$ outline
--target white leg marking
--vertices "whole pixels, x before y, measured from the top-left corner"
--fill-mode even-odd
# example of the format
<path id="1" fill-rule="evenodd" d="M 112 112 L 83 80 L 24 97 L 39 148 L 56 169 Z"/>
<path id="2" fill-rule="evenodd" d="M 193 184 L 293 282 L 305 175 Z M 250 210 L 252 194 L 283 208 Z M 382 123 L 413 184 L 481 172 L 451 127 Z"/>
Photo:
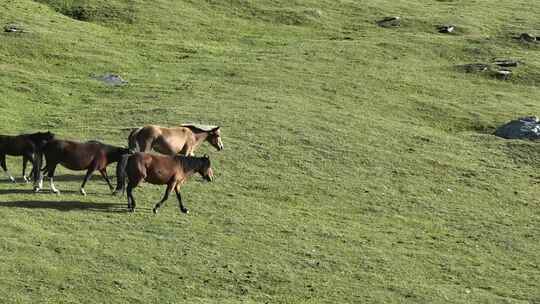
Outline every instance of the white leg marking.
<path id="1" fill-rule="evenodd" d="M 6 170 L 4 171 L 6 175 L 11 182 L 15 182 L 15 178 L 7 171 L 9 170 Z"/>
<path id="2" fill-rule="evenodd" d="M 57 190 L 54 184 L 52 176 L 50 179 L 50 187 L 53 193 L 59 194 L 60 193 L 58 189 Z"/>
<path id="3" fill-rule="evenodd" d="M 40 175 L 39 180 L 34 183 L 34 190 L 35 192 L 39 192 L 43 187 L 43 175 Z"/>

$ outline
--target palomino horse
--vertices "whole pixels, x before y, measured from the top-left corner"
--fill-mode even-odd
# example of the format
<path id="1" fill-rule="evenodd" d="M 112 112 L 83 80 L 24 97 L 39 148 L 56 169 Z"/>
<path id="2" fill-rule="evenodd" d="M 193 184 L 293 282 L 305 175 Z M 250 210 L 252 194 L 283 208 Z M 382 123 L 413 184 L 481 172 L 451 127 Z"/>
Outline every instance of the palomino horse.
<path id="1" fill-rule="evenodd" d="M 54 175 L 57 164 L 61 164 L 65 167 L 72 170 L 87 170 L 86 174 L 82 183 L 80 190 L 81 194 L 86 195 L 84 187 L 94 171 L 98 170 L 112 191 L 113 187 L 107 175 L 106 168 L 109 164 L 119 161 L 123 155 L 129 153 L 129 149 L 105 144 L 97 141 L 90 141 L 83 143 L 65 140 L 52 140 L 45 145 L 43 152 L 46 161 L 46 165 L 43 171 L 46 171 L 50 180 L 50 187 L 53 193 L 59 193 L 54 184 Z M 36 192 L 42 190 L 42 181 L 43 177 L 39 177 L 39 181 L 35 187 Z M 39 163 L 41 163 L 41 157 Z"/>
<path id="2" fill-rule="evenodd" d="M 152 184 L 161 185 L 166 184 L 167 186 L 164 196 L 153 208 L 153 212 L 157 213 L 162 204 L 168 199 L 170 193 L 174 188 L 178 201 L 181 212 L 188 213 L 188 209 L 183 205 L 180 190 L 181 185 L 186 182 L 189 177 L 195 173 L 200 174 L 206 181 L 213 181 L 213 173 L 208 156 L 200 157 L 196 157 L 177 155 L 164 155 L 158 154 L 138 152 L 129 156 L 126 165 L 119 170 L 118 183 L 124 183 L 128 179 L 127 191 L 128 209 L 132 212 L 134 212 L 136 204 L 132 193 L 133 189 L 139 185 L 142 180 Z M 122 187 L 123 185 L 116 188 Z"/>
<path id="3" fill-rule="evenodd" d="M 15 182 L 14 178 L 8 171 L 6 163 L 6 155 L 17 156 L 23 156 L 22 178 L 27 182 L 29 181 L 26 175 L 26 170 L 27 162 L 31 161 L 34 168 L 39 168 L 35 166 L 35 155 L 46 143 L 54 138 L 54 134 L 50 132 L 37 132 L 37 133 L 17 135 L 19 136 L 0 135 L 0 164 L 2 168 L 11 181 Z M 34 171 L 39 172 L 37 169 Z"/>
<path id="4" fill-rule="evenodd" d="M 203 141 L 207 141 L 219 151 L 223 149 L 223 144 L 221 140 L 220 127 L 216 126 L 208 126 L 192 124 L 185 124 L 180 127 L 166 128 L 154 125 L 149 125 L 136 129 L 132 130 L 128 138 L 129 148 L 136 152 L 149 152 L 153 149 L 158 152 L 170 155 L 179 154 L 193 156 L 194 152 Z"/>

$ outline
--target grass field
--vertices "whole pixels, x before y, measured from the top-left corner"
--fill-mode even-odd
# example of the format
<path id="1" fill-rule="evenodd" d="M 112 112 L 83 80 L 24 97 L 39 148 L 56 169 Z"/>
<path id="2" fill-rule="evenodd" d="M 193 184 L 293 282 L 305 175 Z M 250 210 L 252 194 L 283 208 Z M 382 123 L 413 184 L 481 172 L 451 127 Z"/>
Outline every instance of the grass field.
<path id="1" fill-rule="evenodd" d="M 540 44 L 523 44 L 511 37 L 526 31 L 540 35 L 540 2 L 519 0 L 436 0 L 293 1 L 231 0 L 170 1 L 112 0 L 0 0 L 0 24 L 21 23 L 26 33 L 0 33 L 0 134 L 50 130 L 62 138 L 81 140 L 95 139 L 124 146 L 130 128 L 149 123 L 170 126 L 191 122 L 221 125 L 225 150 L 218 152 L 206 144 L 197 152 L 210 154 L 217 180 L 207 184 L 196 176 L 182 190 L 190 215 L 181 214 L 172 196 L 157 217 L 150 210 L 161 197 L 164 187 L 146 185 L 136 189 L 137 213 L 126 213 L 126 198 L 111 196 L 104 182 L 96 174 L 86 187 L 86 198 L 77 193 L 84 173 L 59 169 L 56 185 L 63 194 L 32 193 L 31 185 L 20 183 L 21 160 L 8 157 L 8 166 L 20 182 L 12 185 L 3 175 L 0 184 L 0 300 L 5 303 L 540 303 L 540 182 L 538 146 L 535 142 L 502 140 L 491 135 L 495 127 L 518 116 L 539 114 Z M 484 74 L 465 74 L 455 66 L 475 62 L 490 62 L 496 58 L 513 58 L 524 62 L 506 82 Z M 93 77 L 114 72 L 130 82 L 123 87 L 109 87 Z M 374 21 L 392 15 L 402 16 L 401 28 L 380 28 Z M 437 34 L 437 24 L 457 24 L 457 34 Z"/>

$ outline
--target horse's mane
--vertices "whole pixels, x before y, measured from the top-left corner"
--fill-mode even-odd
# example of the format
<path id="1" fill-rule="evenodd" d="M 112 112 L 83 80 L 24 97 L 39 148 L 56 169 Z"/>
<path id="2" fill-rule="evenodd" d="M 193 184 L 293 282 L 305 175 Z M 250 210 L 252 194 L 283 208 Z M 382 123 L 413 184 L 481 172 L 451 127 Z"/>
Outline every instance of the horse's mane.
<path id="1" fill-rule="evenodd" d="M 197 157 L 191 156 L 177 155 L 176 157 L 180 162 L 185 169 L 198 169 L 202 167 L 209 166 L 210 166 L 210 162 L 209 158 L 205 157 Z"/>
<path id="2" fill-rule="evenodd" d="M 98 144 L 103 147 L 107 154 L 108 153 L 114 152 L 127 153 L 129 152 L 129 149 L 124 147 L 116 146 L 108 144 L 106 144 L 100 141 L 96 140 L 91 140 L 86 142 L 87 143 L 93 143 Z"/>
<path id="3" fill-rule="evenodd" d="M 38 132 L 34 133 L 22 134 L 22 136 L 24 136 L 32 140 L 51 140 L 55 138 L 55 134 L 50 132 Z"/>
<path id="4" fill-rule="evenodd" d="M 185 124 L 180 125 L 191 129 L 199 130 L 198 131 L 208 132 L 216 128 L 218 128 L 218 126 L 210 125 L 199 124 L 193 123 L 187 123 Z"/>

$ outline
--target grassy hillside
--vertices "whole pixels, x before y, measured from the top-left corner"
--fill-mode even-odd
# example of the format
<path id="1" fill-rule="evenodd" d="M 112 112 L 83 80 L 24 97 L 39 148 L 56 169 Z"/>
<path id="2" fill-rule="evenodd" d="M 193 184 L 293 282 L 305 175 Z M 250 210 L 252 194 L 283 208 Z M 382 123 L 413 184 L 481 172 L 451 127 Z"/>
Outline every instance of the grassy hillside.
<path id="1" fill-rule="evenodd" d="M 149 123 L 172 126 L 189 121 L 221 125 L 225 150 L 218 153 L 205 144 L 198 153 L 209 153 L 218 179 L 210 185 L 195 177 L 182 190 L 190 215 L 180 214 L 172 196 L 157 217 L 150 211 L 165 189 L 147 184 L 134 191 L 139 204 L 136 214 L 127 214 L 125 198 L 112 197 L 98 175 L 87 186 L 88 197 L 77 194 L 84 173 L 58 169 L 59 196 L 46 192 L 33 195 L 30 184 L 0 182 L 0 297 L 3 303 L 535 303 L 540 303 L 540 228 L 538 146 L 534 142 L 502 140 L 491 135 L 496 126 L 521 115 L 539 115 L 540 44 L 523 44 L 511 37 L 524 31 L 540 35 L 540 3 L 522 0 L 294 1 L 231 0 L 227 1 L 53 0 L 27 1 L 0 1 L 0 25 L 11 23 L 23 25 L 25 33 L 0 33 L 0 133 L 7 135 L 49 129 L 62 138 L 81 140 L 96 139 L 123 146 L 130 128 Z M 455 66 L 477 62 L 490 62 L 496 58 L 513 58 L 524 62 L 506 82 L 485 74 L 467 74 Z M 108 72 L 119 74 L 130 83 L 121 87 L 110 87 L 94 79 Z M 374 21 L 394 14 L 403 18 L 400 28 L 380 28 Z M 458 25 L 457 34 L 438 34 L 435 26 L 448 23 Z M 20 180 L 21 159 L 8 158 L 8 165 Z"/>

